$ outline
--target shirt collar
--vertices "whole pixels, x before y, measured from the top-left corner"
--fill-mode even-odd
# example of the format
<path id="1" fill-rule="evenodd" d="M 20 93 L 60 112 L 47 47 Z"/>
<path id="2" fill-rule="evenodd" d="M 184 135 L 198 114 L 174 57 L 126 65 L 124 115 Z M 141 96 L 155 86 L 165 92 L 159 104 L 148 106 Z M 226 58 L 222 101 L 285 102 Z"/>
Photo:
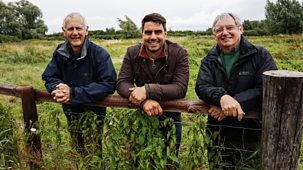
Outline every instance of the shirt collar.
<path id="1" fill-rule="evenodd" d="M 70 45 L 68 41 L 66 40 L 57 51 L 58 53 L 68 58 L 70 58 L 72 54 L 71 55 L 71 50 L 72 50 Z M 86 37 L 81 50 L 81 55 L 75 60 L 79 60 L 83 58 L 87 55 L 87 45 L 89 42 L 88 43 L 88 38 Z"/>
<path id="2" fill-rule="evenodd" d="M 143 46 L 143 42 L 140 48 L 139 57 L 146 58 L 150 58 L 148 55 L 144 45 Z M 168 44 L 164 43 L 164 48 L 162 48 L 162 50 L 160 54 L 153 59 L 163 58 L 167 55 L 166 54 L 165 52 L 167 48 L 167 45 Z"/>
<path id="3" fill-rule="evenodd" d="M 222 49 L 220 47 L 220 55 L 226 55 L 227 54 L 228 55 L 233 54 L 239 51 L 240 51 L 240 44 L 238 45 L 234 48 L 233 49 L 230 53 L 224 53 Z"/>

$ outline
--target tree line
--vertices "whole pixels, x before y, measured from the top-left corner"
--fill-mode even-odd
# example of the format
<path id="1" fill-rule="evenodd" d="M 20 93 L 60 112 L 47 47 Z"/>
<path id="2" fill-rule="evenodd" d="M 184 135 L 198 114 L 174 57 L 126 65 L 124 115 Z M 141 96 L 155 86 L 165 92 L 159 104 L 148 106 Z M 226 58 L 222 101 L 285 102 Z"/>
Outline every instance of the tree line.
<path id="1" fill-rule="evenodd" d="M 42 13 L 40 9 L 36 6 L 26 0 L 22 0 L 15 2 L 10 2 L 6 4 L 2 1 L 0 1 L 0 42 L 7 40 L 29 39 L 40 38 L 44 37 L 47 31 L 47 27 L 42 19 Z"/>
<path id="2" fill-rule="evenodd" d="M 303 4 L 295 0 L 279 0 L 275 3 L 268 0 L 265 7 L 265 15 L 266 19 L 259 21 L 254 21 L 244 20 L 243 25 L 245 33 L 249 35 L 266 35 L 289 34 L 299 34 L 303 32 Z"/>
<path id="3" fill-rule="evenodd" d="M 28 39 L 40 39 L 44 38 L 51 39 L 62 39 L 62 33 L 55 33 L 50 35 L 46 35 L 47 27 L 42 19 L 42 12 L 38 7 L 26 0 L 22 0 L 15 2 L 10 2 L 7 4 L 0 0 L 0 42 L 21 40 Z M 267 0 L 265 8 L 265 20 L 244 20 L 243 25 L 245 35 L 252 35 L 256 36 L 265 35 L 290 34 L 299 34 L 303 32 L 303 3 L 301 3 L 297 0 L 278 0 L 274 3 Z M 108 39 L 135 38 L 139 38 L 141 33 L 140 28 L 127 16 L 125 16 L 125 20 L 118 18 L 120 30 L 116 30 L 112 27 L 101 30 L 90 31 L 90 36 L 95 38 Z M 204 31 L 178 31 L 168 30 L 169 35 L 176 36 L 201 35 L 211 35 L 212 33 L 211 27 Z"/>

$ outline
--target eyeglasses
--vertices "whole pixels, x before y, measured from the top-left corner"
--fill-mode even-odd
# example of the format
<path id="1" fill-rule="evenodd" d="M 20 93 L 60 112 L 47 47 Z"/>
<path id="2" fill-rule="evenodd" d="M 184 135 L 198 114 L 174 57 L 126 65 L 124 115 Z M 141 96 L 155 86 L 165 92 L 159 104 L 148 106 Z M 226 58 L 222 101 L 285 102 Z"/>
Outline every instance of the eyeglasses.
<path id="1" fill-rule="evenodd" d="M 238 27 L 234 25 L 227 25 L 227 26 L 216 28 L 214 29 L 214 33 L 217 34 L 221 34 L 224 30 L 224 29 L 228 32 L 230 32 L 236 29 Z"/>
<path id="2" fill-rule="evenodd" d="M 64 31 L 71 32 L 75 32 L 73 31 L 80 32 L 84 30 L 84 28 L 82 27 L 71 27 L 67 28 L 64 28 Z"/>

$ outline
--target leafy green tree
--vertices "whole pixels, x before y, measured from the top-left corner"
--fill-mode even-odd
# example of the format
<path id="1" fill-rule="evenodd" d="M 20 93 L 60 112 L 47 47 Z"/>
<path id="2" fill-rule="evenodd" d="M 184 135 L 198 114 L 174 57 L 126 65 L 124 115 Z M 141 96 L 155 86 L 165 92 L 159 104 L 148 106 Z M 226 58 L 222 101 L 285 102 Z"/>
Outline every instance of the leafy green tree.
<path id="1" fill-rule="evenodd" d="M 295 0 L 279 0 L 275 3 L 268 0 L 265 8 L 266 12 L 265 11 L 266 19 L 266 24 L 269 30 L 272 34 L 293 34 L 302 33 L 303 31 L 303 4 Z"/>
<path id="2" fill-rule="evenodd" d="M 210 35 L 212 35 L 213 34 L 212 29 L 213 28 L 209 28 L 205 30 L 205 34 Z"/>
<path id="3" fill-rule="evenodd" d="M 123 20 L 119 18 L 118 17 L 119 26 L 121 29 L 121 31 L 123 34 L 124 35 L 123 38 L 136 38 L 140 36 L 140 32 L 138 28 L 134 22 L 127 16 L 125 16 L 125 19 L 127 20 Z"/>
<path id="4" fill-rule="evenodd" d="M 12 4 L 6 5 L 4 2 L 0 1 L 0 34 L 7 35 L 15 36 L 17 37 L 21 37 L 21 25 L 17 22 L 17 18 L 13 11 L 14 11 Z"/>
<path id="5" fill-rule="evenodd" d="M 259 36 L 262 35 L 268 35 L 269 33 L 269 32 L 266 27 L 265 20 L 260 20 L 262 21 L 256 20 L 251 20 L 253 21 L 248 20 L 244 20 L 243 24 L 244 30 L 244 34 L 247 35 Z"/>
<path id="6" fill-rule="evenodd" d="M 40 37 L 44 36 L 46 31 L 47 31 L 47 27 L 42 19 L 42 13 L 40 9 L 36 6 L 26 0 L 20 0 L 19 2 L 15 2 L 15 9 L 16 15 L 18 18 L 19 23 L 22 25 L 22 39 L 40 38 Z"/>
<path id="7" fill-rule="evenodd" d="M 0 34 L 15 36 L 21 39 L 41 38 L 41 37 L 45 36 L 45 32 L 47 31 L 47 27 L 42 19 L 42 13 L 39 8 L 28 1 L 26 0 L 21 0 L 17 2 L 10 2 L 6 5 L 4 2 L 0 1 Z"/>
<path id="8" fill-rule="evenodd" d="M 109 27 L 111 28 L 106 28 L 105 32 L 109 34 L 115 34 L 116 31 L 115 30 L 113 27 Z"/>
<path id="9" fill-rule="evenodd" d="M 258 21 L 260 20 L 251 20 L 253 21 L 248 20 L 244 20 L 243 24 L 244 30 L 253 30 L 259 28 L 264 28 L 265 23 L 264 20 Z"/>

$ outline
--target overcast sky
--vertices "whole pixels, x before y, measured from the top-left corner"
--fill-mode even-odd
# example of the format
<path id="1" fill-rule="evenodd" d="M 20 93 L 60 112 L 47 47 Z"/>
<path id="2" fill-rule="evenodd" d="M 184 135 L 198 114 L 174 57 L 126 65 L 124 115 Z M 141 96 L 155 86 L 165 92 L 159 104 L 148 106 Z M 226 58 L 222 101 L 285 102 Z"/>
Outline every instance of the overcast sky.
<path id="1" fill-rule="evenodd" d="M 239 15 L 241 20 L 260 20 L 265 18 L 265 8 L 266 0 L 29 0 L 30 2 L 39 7 L 43 14 L 43 19 L 48 28 L 48 33 L 60 32 L 63 18 L 70 12 L 79 12 L 85 16 L 90 30 L 98 30 L 113 27 L 119 29 L 117 17 L 118 18 L 125 20 L 125 14 L 134 21 L 139 28 L 140 26 L 140 22 L 144 15 L 154 12 L 162 14 L 167 19 L 167 28 L 174 30 L 205 30 L 210 27 L 215 16 L 222 12 L 233 12 Z M 14 0 L 2 0 L 7 3 Z M 276 2 L 276 0 L 269 0 L 272 2 Z"/>

